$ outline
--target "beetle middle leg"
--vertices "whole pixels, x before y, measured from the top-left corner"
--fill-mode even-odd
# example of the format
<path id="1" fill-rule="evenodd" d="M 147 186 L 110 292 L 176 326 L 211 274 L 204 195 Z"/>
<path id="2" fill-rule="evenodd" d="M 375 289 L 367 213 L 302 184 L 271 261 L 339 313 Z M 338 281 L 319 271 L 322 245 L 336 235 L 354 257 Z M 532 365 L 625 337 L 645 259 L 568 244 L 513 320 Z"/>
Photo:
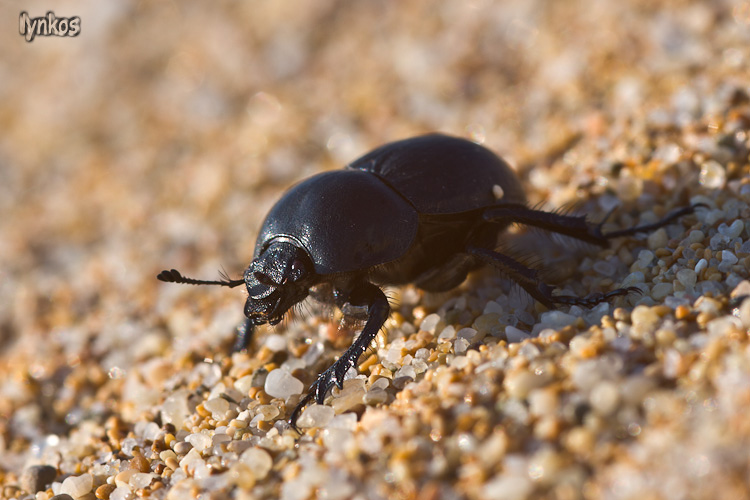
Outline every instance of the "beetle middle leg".
<path id="1" fill-rule="evenodd" d="M 602 302 L 606 302 L 617 296 L 624 295 L 633 292 L 640 293 L 640 289 L 632 287 L 616 289 L 607 293 L 597 293 L 582 297 L 567 295 L 552 295 L 554 287 L 545 283 L 540 277 L 537 270 L 527 267 L 512 258 L 497 252 L 483 248 L 468 246 L 467 252 L 487 264 L 491 265 L 520 286 L 535 299 L 550 309 L 554 308 L 554 304 L 580 305 L 586 307 L 591 307 Z"/>
<path id="2" fill-rule="evenodd" d="M 336 385 L 339 389 L 343 389 L 344 376 L 350 368 L 356 367 L 359 358 L 367 349 L 387 319 L 390 313 L 390 308 L 386 296 L 380 288 L 368 282 L 364 282 L 357 285 L 349 291 L 335 290 L 336 303 L 342 310 L 346 310 L 346 305 L 367 307 L 367 320 L 361 332 L 348 349 L 326 370 L 319 375 L 317 379 L 310 387 L 307 394 L 294 409 L 289 419 L 290 425 L 296 429 L 296 421 L 301 411 L 313 398 L 318 404 L 322 404 L 329 389 Z"/>

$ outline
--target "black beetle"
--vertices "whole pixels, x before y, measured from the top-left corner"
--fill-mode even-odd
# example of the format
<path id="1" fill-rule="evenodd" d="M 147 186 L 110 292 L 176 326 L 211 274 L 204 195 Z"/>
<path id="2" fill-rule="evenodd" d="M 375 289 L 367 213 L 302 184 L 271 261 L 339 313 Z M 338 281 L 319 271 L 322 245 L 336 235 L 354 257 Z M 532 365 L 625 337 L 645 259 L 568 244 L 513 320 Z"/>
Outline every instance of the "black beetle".
<path id="1" fill-rule="evenodd" d="M 490 150 L 467 140 L 436 134 L 432 134 L 385 144 L 341 169 L 318 174 L 292 187 L 271 209 L 258 236 L 253 260 L 240 280 L 205 281 L 186 278 L 174 269 L 158 274 L 161 281 L 194 284 L 212 284 L 233 287 L 245 284 L 249 295 L 244 310 L 247 320 L 238 335 L 235 350 L 246 349 L 254 326 L 266 323 L 277 324 L 288 310 L 309 295 L 312 287 L 326 283 L 334 290 L 329 300 L 347 313 L 351 306 L 367 308 L 366 321 L 361 333 L 341 357 L 319 376 L 289 417 L 293 427 L 302 408 L 313 398 L 321 404 L 332 385 L 342 388 L 345 375 L 371 343 L 391 312 L 381 286 L 413 283 L 424 291 L 446 291 L 460 284 L 470 271 L 488 263 L 526 290 L 535 299 L 551 309 L 556 303 L 588 307 L 640 289 L 623 288 L 584 297 L 553 295 L 554 287 L 539 279 L 538 272 L 495 250 L 500 234 L 512 223 L 533 226 L 604 247 L 613 238 L 653 230 L 695 210 L 697 205 L 682 208 L 655 223 L 603 234 L 601 226 L 589 223 L 585 217 L 545 212 L 527 207 L 523 189 L 512 169 Z"/>

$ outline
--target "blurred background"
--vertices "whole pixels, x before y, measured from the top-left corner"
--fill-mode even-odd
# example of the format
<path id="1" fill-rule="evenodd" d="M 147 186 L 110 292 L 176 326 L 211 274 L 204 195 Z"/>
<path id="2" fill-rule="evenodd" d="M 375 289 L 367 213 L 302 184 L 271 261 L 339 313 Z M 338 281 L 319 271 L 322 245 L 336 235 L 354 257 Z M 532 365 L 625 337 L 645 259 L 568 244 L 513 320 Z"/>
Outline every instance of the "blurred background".
<path id="1" fill-rule="evenodd" d="M 498 152 L 521 172 L 532 202 L 554 207 L 603 195 L 631 201 L 643 194 L 639 182 L 609 185 L 616 169 L 650 159 L 643 152 L 658 147 L 644 131 L 650 126 L 677 129 L 722 110 L 750 80 L 750 1 L 736 0 L 611 1 L 607 0 L 543 1 L 339 1 L 294 2 L 273 0 L 196 2 L 158 1 L 33 1 L 0 3 L 0 453 L 13 449 L 23 459 L 24 447 L 39 432 L 63 432 L 81 419 L 70 411 L 132 366 L 163 351 L 174 339 L 164 334 L 166 322 L 195 350 L 226 347 L 233 327 L 242 317 L 241 297 L 229 290 L 187 294 L 160 286 L 154 277 L 161 269 L 175 267 L 192 276 L 212 279 L 220 267 L 237 277 L 251 259 L 255 238 L 266 211 L 287 186 L 315 172 L 340 167 L 381 143 L 435 130 L 473 139 Z M 76 38 L 38 36 L 30 43 L 18 31 L 21 10 L 31 16 L 80 17 L 81 32 Z M 679 176 L 650 194 L 679 194 Z M 186 307 L 180 318 L 164 319 L 177 302 Z M 212 313 L 195 324 L 190 318 L 203 306 Z M 197 329 L 215 334 L 194 339 Z"/>

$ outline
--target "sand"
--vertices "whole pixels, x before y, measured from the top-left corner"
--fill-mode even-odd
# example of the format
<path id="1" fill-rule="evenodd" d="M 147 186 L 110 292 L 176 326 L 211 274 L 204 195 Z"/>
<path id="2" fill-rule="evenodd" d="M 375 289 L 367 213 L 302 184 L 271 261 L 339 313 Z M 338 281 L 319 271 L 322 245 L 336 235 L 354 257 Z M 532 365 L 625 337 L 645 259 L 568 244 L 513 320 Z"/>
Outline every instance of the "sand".
<path id="1" fill-rule="evenodd" d="M 637 1 L 477 2 L 210 2 L 34 2 L 0 5 L 0 466 L 0 497 L 25 499 L 250 498 L 690 499 L 750 497 L 750 156 L 750 4 L 746 2 Z M 491 270 L 478 271 L 451 293 L 426 294 L 410 286 L 387 289 L 395 312 L 344 387 L 301 414 L 302 437 L 285 423 L 300 394 L 349 344 L 354 331 L 338 328 L 341 315 L 309 304 L 280 326 L 259 328 L 249 353 L 229 355 L 245 297 L 243 291 L 162 284 L 154 278 L 161 269 L 176 268 L 191 276 L 216 280 L 221 269 L 238 278 L 251 259 L 257 232 L 268 209 L 291 184 L 316 172 L 340 167 L 382 143 L 436 130 L 471 139 L 499 153 L 517 169 L 533 206 L 568 209 L 599 221 L 614 207 L 607 229 L 652 222 L 675 208 L 703 202 L 707 207 L 649 235 L 616 239 L 609 249 L 590 248 L 531 232 L 513 236 L 540 251 L 531 256 L 552 273 L 561 293 L 582 295 L 631 285 L 643 291 L 588 310 L 575 306 L 548 311 Z M 22 7 L 32 19 L 52 11 L 59 18 L 81 18 L 78 37 L 38 36 L 28 43 L 18 30 Z"/>

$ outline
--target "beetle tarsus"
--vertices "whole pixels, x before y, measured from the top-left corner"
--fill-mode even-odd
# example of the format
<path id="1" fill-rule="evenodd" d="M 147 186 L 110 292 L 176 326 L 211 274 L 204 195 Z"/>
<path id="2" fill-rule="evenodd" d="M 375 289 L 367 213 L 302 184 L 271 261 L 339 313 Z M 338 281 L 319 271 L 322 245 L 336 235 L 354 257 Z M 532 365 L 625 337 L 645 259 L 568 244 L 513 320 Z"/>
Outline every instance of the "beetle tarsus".
<path id="1" fill-rule="evenodd" d="M 653 223 L 615 231 L 607 233 L 601 233 L 601 228 L 606 220 L 606 218 L 595 228 L 604 238 L 609 239 L 626 236 L 631 236 L 640 233 L 650 232 L 665 226 L 683 216 L 691 214 L 698 208 L 709 208 L 705 203 L 696 203 L 691 205 L 677 209 L 663 218 Z"/>
<path id="2" fill-rule="evenodd" d="M 636 287 L 629 287 L 625 288 L 619 288 L 606 293 L 597 292 L 583 297 L 564 295 L 555 295 L 550 297 L 552 301 L 559 304 L 572 305 L 576 305 L 589 308 L 593 307 L 601 303 L 610 301 L 616 297 L 623 296 L 633 293 L 642 294 L 642 290 Z"/>

